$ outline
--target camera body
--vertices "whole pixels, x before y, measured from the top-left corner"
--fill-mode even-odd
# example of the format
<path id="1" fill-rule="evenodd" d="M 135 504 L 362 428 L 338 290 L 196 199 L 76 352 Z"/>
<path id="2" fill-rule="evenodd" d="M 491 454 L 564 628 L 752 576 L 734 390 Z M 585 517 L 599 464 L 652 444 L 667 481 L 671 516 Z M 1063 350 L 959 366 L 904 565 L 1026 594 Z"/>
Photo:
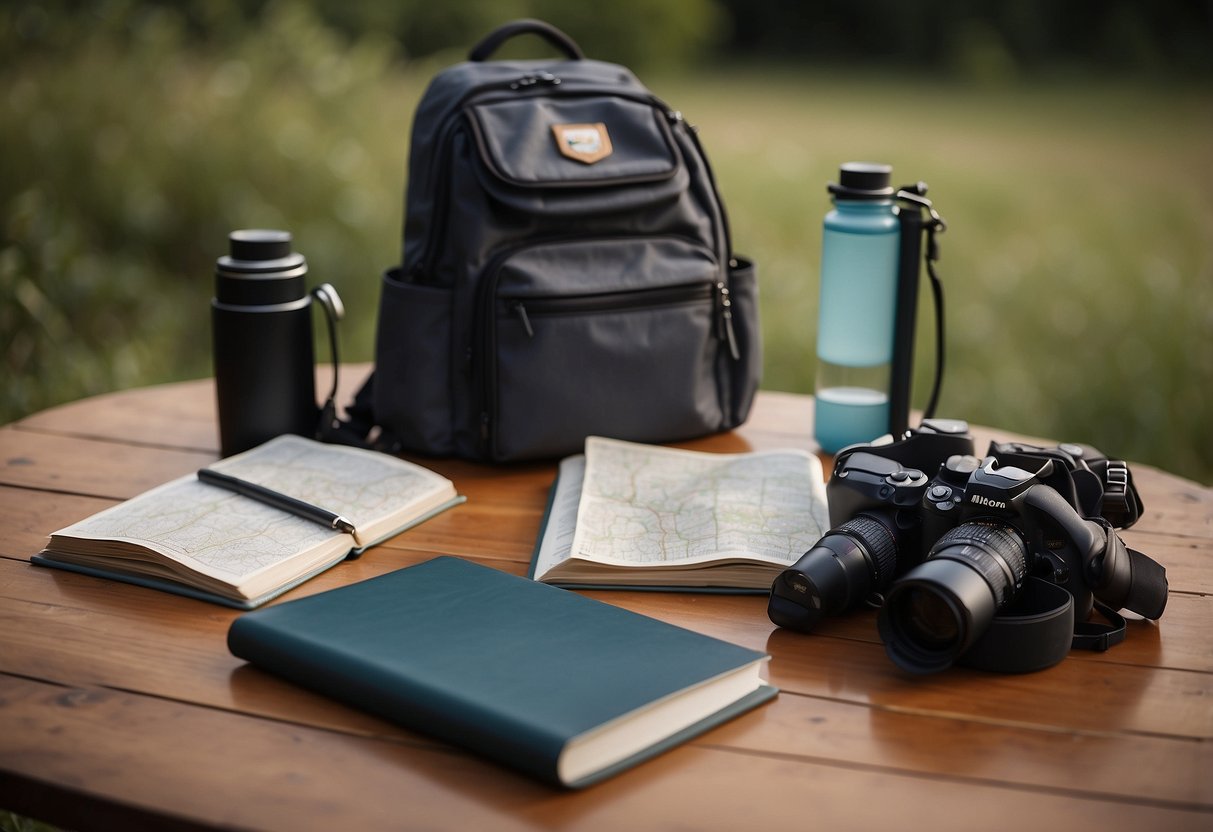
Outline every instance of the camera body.
<path id="1" fill-rule="evenodd" d="M 999 457 L 992 455 L 979 462 L 974 458 L 953 458 L 945 462 L 924 493 L 921 505 L 922 519 L 921 545 L 928 559 L 942 547 L 965 537 L 954 530 L 967 524 L 1012 530 L 1025 549 L 1023 563 L 1011 555 L 999 555 L 1001 570 L 1012 582 L 1005 588 L 1016 593 L 1029 573 L 1065 587 L 1075 599 L 1076 616 L 1085 619 L 1093 607 L 1093 592 L 1084 577 L 1086 562 L 1099 556 L 1102 543 L 1089 524 L 1080 517 L 1075 506 L 1059 490 L 1046 483 L 1055 476 L 1055 464 L 1048 459 L 1035 471 L 999 464 Z"/>
<path id="2" fill-rule="evenodd" d="M 836 455 L 834 471 L 826 487 L 831 529 L 818 543 L 774 580 L 768 607 L 769 618 L 780 627 L 808 632 L 825 616 L 839 614 L 867 602 L 875 606 L 896 576 L 921 558 L 921 505 L 932 474 L 949 457 L 973 453 L 973 440 L 964 421 L 931 418 L 896 440 L 888 436 L 874 442 L 847 446 Z"/>
<path id="3" fill-rule="evenodd" d="M 827 490 L 832 528 L 811 550 L 774 580 L 767 614 L 779 626 L 809 632 L 824 615 L 841 613 L 865 601 L 880 608 L 877 624 L 888 655 L 903 669 L 921 673 L 938 671 L 969 654 L 998 669 L 1032 670 L 1058 662 L 1070 648 L 1075 621 L 1085 621 L 1098 601 L 1112 610 L 1126 608 L 1152 619 L 1160 617 L 1166 602 L 1165 570 L 1147 556 L 1127 548 L 1113 530 L 1134 523 L 1143 510 L 1127 467 L 1086 446 L 1039 447 L 1017 443 L 992 443 L 985 459 L 977 459 L 965 422 L 932 419 L 893 442 L 890 438 L 840 451 Z M 999 651 L 1017 654 L 1004 661 Z"/>
<path id="4" fill-rule="evenodd" d="M 1014 450 L 1022 460 L 1042 463 L 1034 471 L 1001 462 L 998 447 L 964 478 L 967 467 L 950 458 L 924 493 L 922 543 L 927 555 L 891 587 L 876 621 L 890 659 L 904 669 L 922 674 L 944 669 L 973 649 L 995 622 L 1055 643 L 1027 646 L 1027 660 L 1016 659 L 1016 669 L 1036 669 L 1057 662 L 1069 648 L 1074 621 L 1085 622 L 1098 599 L 1113 611 L 1124 607 L 1153 620 L 1161 616 L 1166 602 L 1165 570 L 1151 559 L 1126 547 L 1102 512 L 1103 495 L 1086 486 L 1085 509 L 1097 515 L 1084 518 L 1073 475 L 1090 470 L 1052 456 L 1053 449 Z M 1007 614 L 1029 579 L 1038 578 L 1066 591 L 1064 628 L 1038 629 Z M 1016 613 L 1049 614 L 1052 607 Z"/>

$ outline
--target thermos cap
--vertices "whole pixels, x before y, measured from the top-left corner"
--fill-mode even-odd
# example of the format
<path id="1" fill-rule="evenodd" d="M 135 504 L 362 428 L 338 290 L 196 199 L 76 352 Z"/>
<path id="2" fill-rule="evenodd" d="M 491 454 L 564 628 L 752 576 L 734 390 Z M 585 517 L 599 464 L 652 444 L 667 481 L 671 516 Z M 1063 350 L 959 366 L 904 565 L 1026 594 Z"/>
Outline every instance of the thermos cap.
<path id="1" fill-rule="evenodd" d="M 839 181 L 828 185 L 829 192 L 837 197 L 854 200 L 882 200 L 891 198 L 894 194 L 891 182 L 892 167 L 886 164 L 863 162 L 848 162 L 840 166 Z"/>
<path id="2" fill-rule="evenodd" d="M 303 255 L 291 251 L 292 235 L 287 231 L 263 229 L 246 229 L 230 232 L 229 237 L 229 255 L 219 257 L 216 265 L 215 302 L 232 306 L 269 306 L 300 301 L 308 296 L 304 282 L 307 272 L 307 264 Z"/>
<path id="3" fill-rule="evenodd" d="M 286 258 L 291 254 L 292 235 L 287 231 L 263 229 L 245 229 L 231 232 L 229 236 L 229 253 L 232 260 L 252 261 L 272 260 Z"/>

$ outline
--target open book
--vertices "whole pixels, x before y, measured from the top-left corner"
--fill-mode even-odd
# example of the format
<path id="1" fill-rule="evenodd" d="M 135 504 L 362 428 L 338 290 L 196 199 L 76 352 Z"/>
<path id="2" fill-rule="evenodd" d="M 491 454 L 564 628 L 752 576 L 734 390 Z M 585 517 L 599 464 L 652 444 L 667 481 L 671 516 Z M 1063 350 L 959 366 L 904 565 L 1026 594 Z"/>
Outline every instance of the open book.
<path id="1" fill-rule="evenodd" d="M 461 501 L 451 481 L 420 466 L 381 453 L 284 435 L 246 452 L 214 463 L 210 469 L 340 515 L 352 524 L 353 532 L 345 533 L 258 500 L 203 482 L 194 474 L 177 479 L 53 533 L 44 551 L 30 559 L 35 563 L 122 580 L 245 609 L 255 607 L 348 557 Z"/>
<path id="2" fill-rule="evenodd" d="M 536 580 L 565 586 L 721 590 L 767 592 L 775 577 L 813 546 L 829 527 L 822 468 L 814 454 L 794 449 L 733 454 L 704 453 L 590 437 L 584 454 L 562 460 L 529 574 Z"/>

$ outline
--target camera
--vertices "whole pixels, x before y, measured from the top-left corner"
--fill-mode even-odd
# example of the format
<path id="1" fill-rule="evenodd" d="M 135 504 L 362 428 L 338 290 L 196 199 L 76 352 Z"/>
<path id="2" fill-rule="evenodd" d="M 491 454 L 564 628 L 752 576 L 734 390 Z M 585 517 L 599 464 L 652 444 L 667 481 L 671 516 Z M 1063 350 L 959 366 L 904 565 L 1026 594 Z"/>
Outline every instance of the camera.
<path id="1" fill-rule="evenodd" d="M 1072 621 L 1085 621 L 1098 600 L 1111 612 L 1124 608 L 1150 619 L 1160 618 L 1168 598 L 1165 570 L 1148 556 L 1124 546 L 1112 523 L 1136 519 L 1142 509 L 1125 466 L 1111 466 L 1111 482 L 1095 472 L 1083 457 L 1103 457 L 1075 447 L 1051 449 L 993 445 L 987 457 L 971 471 L 969 461 L 948 460 L 923 494 L 921 545 L 928 555 L 891 586 L 876 620 L 888 656 L 904 670 L 924 674 L 946 669 L 976 646 L 1001 614 L 1012 628 L 1031 625 L 1005 615 L 1029 579 L 1038 578 L 1066 590 L 1073 607 Z M 1070 645 L 1071 625 L 1059 650 L 1047 645 L 1019 644 L 1025 657 L 1012 660 L 1017 669 L 1037 669 L 1059 659 Z M 1033 465 L 1031 470 L 1007 463 L 1007 459 Z M 1110 517 L 1104 516 L 1105 493 Z M 1016 640 L 999 636 L 1006 645 Z"/>
<path id="2" fill-rule="evenodd" d="M 879 609 L 876 624 L 888 655 L 900 668 L 917 673 L 939 672 L 957 662 L 993 670 L 1024 672 L 1056 664 L 1074 645 L 1104 649 L 1124 635 L 1124 623 L 1115 610 L 1127 609 L 1152 620 L 1161 616 L 1168 598 L 1165 570 L 1151 558 L 1125 546 L 1114 529 L 1130 527 L 1144 512 L 1126 463 L 1110 459 L 1089 445 L 1062 444 L 1052 447 L 992 442 L 984 459 L 976 457 L 966 422 L 931 418 L 896 440 L 890 437 L 840 450 L 827 489 L 831 529 L 809 551 L 774 580 L 768 605 L 770 621 L 789 629 L 810 632 L 824 616 L 840 614 L 866 603 Z M 1108 629 L 1084 623 L 1095 608 L 1113 624 Z"/>
<path id="3" fill-rule="evenodd" d="M 820 541 L 774 580 L 768 606 L 768 617 L 778 626 L 805 632 L 812 630 L 823 616 L 839 614 L 868 602 L 878 606 L 881 594 L 891 585 L 894 577 L 920 559 L 921 506 L 933 472 L 952 456 L 971 456 L 975 447 L 965 421 L 930 418 L 895 441 L 890 435 L 872 443 L 853 445 L 839 451 L 830 481 L 826 485 L 831 528 Z"/>
<path id="4" fill-rule="evenodd" d="M 987 455 L 997 458 L 999 462 L 1031 470 L 1050 460 L 1056 464 L 1046 483 L 1060 492 L 1084 517 L 1103 516 L 1114 528 L 1127 529 L 1139 519 L 1144 509 L 1142 502 L 1132 483 L 1131 471 L 1124 461 L 1110 459 L 1092 446 L 1073 443 L 1064 443 L 1050 448 L 1021 443 L 1000 443 L 995 441 L 990 444 Z"/>

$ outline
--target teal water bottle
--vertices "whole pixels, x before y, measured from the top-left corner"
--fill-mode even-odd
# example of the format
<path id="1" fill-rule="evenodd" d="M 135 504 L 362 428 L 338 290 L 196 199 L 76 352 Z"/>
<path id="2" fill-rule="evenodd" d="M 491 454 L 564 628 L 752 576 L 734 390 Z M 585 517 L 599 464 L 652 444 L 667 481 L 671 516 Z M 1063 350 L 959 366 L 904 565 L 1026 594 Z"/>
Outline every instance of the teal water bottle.
<path id="1" fill-rule="evenodd" d="M 824 218 L 815 394 L 815 436 L 822 449 L 831 454 L 848 445 L 871 440 L 888 432 L 890 376 L 893 358 L 899 259 L 900 231 L 889 165 L 852 162 L 841 166 L 838 183 L 828 185 L 835 207 Z"/>

